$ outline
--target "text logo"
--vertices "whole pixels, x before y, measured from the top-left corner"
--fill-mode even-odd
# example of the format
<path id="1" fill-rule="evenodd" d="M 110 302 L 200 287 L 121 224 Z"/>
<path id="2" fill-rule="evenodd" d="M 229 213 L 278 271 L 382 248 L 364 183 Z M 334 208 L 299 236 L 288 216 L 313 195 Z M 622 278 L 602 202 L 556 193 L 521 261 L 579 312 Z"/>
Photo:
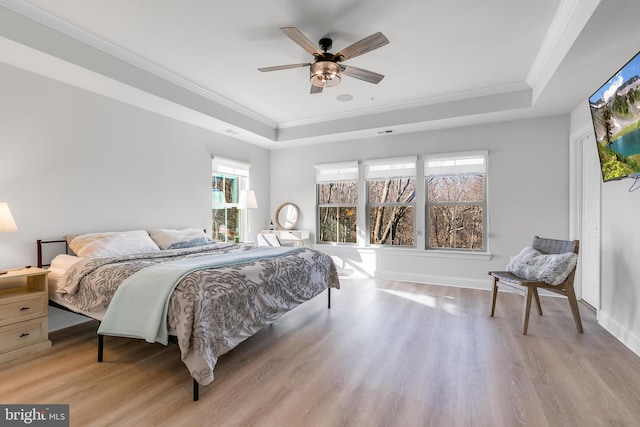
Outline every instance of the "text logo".
<path id="1" fill-rule="evenodd" d="M 69 427 L 69 405 L 62 404 L 42 405 L 4 405 L 0 404 L 0 425 L 9 427 L 16 426 L 61 427 Z"/>

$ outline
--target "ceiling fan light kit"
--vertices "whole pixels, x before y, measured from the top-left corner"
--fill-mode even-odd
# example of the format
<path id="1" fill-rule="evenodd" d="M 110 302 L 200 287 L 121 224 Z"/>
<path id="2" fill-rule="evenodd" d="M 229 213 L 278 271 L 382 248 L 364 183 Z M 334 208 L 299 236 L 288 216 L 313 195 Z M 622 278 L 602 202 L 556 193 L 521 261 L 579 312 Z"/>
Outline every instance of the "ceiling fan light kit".
<path id="1" fill-rule="evenodd" d="M 332 87 L 338 85 L 341 80 L 340 71 L 340 66 L 336 63 L 328 61 L 318 61 L 311 65 L 310 70 L 310 80 L 312 85 L 319 87 Z"/>
<path id="2" fill-rule="evenodd" d="M 315 57 L 315 63 L 304 63 L 258 68 L 262 72 L 268 72 L 310 66 L 311 94 L 321 93 L 323 88 L 337 86 L 341 81 L 342 74 L 370 83 L 377 84 L 383 79 L 384 75 L 367 70 L 340 64 L 341 62 L 363 54 L 388 44 L 389 40 L 380 32 L 376 33 L 357 42 L 334 54 L 327 52 L 332 46 L 332 40 L 328 38 L 323 38 L 319 41 L 319 45 L 323 50 L 318 49 L 307 37 L 294 27 L 282 27 L 281 31 L 306 51 Z"/>

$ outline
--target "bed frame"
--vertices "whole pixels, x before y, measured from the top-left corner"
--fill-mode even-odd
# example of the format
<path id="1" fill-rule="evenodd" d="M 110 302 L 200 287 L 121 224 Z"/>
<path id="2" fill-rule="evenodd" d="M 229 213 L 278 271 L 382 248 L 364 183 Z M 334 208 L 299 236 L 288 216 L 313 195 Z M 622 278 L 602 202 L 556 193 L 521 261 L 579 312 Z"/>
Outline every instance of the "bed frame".
<path id="1" fill-rule="evenodd" d="M 59 245 L 64 243 L 65 249 L 64 253 L 69 254 L 68 242 L 65 240 L 36 240 L 37 262 L 37 267 L 42 268 L 50 267 L 50 263 L 43 263 L 43 245 L 55 244 Z M 97 362 L 99 363 L 103 362 L 104 346 L 104 335 L 97 334 L 98 340 L 98 345 Z M 193 401 L 199 401 L 199 388 L 200 384 L 194 379 L 192 379 L 193 383 Z M 76 314 L 81 314 L 74 311 L 69 308 L 50 300 L 48 305 Z M 331 288 L 327 287 L 328 294 L 327 308 L 331 309 Z M 169 341 L 177 344 L 177 337 L 173 336 L 169 336 Z M 99 322 L 101 320 L 93 319 Z"/>

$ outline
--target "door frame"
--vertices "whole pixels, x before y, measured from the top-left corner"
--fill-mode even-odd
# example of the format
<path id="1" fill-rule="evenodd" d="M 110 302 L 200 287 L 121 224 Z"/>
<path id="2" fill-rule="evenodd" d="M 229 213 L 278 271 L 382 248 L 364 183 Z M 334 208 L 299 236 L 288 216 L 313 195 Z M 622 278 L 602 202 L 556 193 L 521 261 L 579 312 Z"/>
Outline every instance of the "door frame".
<path id="1" fill-rule="evenodd" d="M 570 185 L 570 203 L 569 210 L 570 216 L 569 221 L 570 239 L 579 239 L 582 243 L 582 229 L 583 221 L 582 206 L 583 200 L 582 196 L 583 186 L 582 178 L 583 168 L 583 145 L 582 141 L 593 133 L 592 125 L 586 124 L 576 131 L 570 134 L 570 163 L 569 171 L 570 175 L 569 179 Z M 577 269 L 575 279 L 576 296 L 580 301 L 582 298 L 582 278 L 581 269 Z M 600 290 L 602 285 L 601 276 L 598 281 Z M 594 307 L 597 314 L 600 307 Z"/>

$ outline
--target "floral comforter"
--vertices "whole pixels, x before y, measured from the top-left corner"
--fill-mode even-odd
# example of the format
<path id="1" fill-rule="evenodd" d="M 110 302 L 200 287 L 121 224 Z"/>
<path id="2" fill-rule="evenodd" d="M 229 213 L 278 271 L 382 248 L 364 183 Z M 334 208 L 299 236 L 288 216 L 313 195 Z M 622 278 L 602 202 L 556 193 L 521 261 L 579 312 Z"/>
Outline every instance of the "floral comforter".
<path id="1" fill-rule="evenodd" d="M 304 247 L 280 257 L 260 259 L 240 264 L 195 271 L 187 275 L 179 282 L 170 298 L 167 321 L 169 330 L 175 333 L 181 351 L 182 359 L 197 382 L 203 385 L 210 384 L 214 377 L 213 371 L 218 358 L 266 325 L 276 320 L 285 313 L 322 292 L 329 287 L 340 288 L 337 270 L 329 255 Z M 145 267 L 158 263 L 213 254 L 250 250 L 254 247 L 230 244 L 218 244 L 200 247 L 115 257 L 89 258 L 78 262 L 66 272 L 59 282 L 57 291 L 67 301 L 79 309 L 89 312 L 103 312 L 108 306 L 120 283 L 129 276 Z"/>

